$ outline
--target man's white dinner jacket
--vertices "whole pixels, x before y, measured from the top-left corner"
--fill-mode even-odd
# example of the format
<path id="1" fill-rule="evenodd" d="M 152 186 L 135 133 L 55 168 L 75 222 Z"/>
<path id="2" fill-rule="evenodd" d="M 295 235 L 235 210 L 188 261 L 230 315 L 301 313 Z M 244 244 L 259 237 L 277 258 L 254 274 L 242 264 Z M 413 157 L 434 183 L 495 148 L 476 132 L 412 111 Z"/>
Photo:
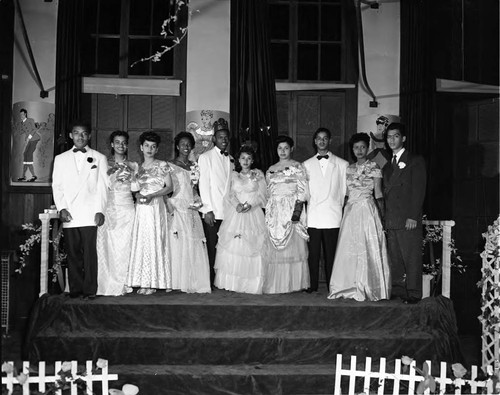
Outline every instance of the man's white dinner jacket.
<path id="1" fill-rule="evenodd" d="M 348 166 L 348 162 L 328 152 L 328 157 L 324 175 L 321 169 L 321 164 L 316 155 L 305 161 L 304 164 L 307 172 L 310 195 L 308 202 L 307 213 L 307 223 L 308 227 L 322 229 L 339 228 L 341 223 L 342 215 L 342 209 L 346 192 L 346 170 Z M 325 159 L 320 160 L 325 162 Z"/>
<path id="2" fill-rule="evenodd" d="M 223 211 L 223 205 L 224 197 L 228 191 L 230 186 L 230 177 L 231 173 L 234 168 L 233 159 L 230 155 L 223 155 L 218 147 L 213 147 L 212 149 L 200 155 L 198 159 L 198 163 L 200 170 L 200 176 L 199 185 L 200 195 L 203 205 L 199 211 L 205 214 L 213 210 L 215 218 L 220 220 L 224 219 Z"/>
<path id="3" fill-rule="evenodd" d="M 54 162 L 54 167 L 52 179 L 52 185 L 54 201 L 58 211 L 65 209 L 69 212 L 72 217 L 72 221 L 63 223 L 64 228 L 69 228 L 89 226 L 95 226 L 95 214 L 100 212 L 104 214 L 106 205 L 108 180 L 107 171 L 107 160 L 105 156 L 87 146 L 86 153 L 77 152 L 73 152 L 73 148 L 56 156 Z M 80 168 L 76 165 L 80 162 Z"/>

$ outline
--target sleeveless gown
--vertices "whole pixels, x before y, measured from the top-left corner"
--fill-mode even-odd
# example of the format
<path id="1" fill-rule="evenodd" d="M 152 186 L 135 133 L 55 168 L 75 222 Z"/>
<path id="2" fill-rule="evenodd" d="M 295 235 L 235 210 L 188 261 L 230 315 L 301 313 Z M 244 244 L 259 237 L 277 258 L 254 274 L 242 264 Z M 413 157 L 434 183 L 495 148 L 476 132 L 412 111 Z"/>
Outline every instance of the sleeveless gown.
<path id="1" fill-rule="evenodd" d="M 361 165 L 351 164 L 347 169 L 346 175 L 347 179 L 348 201 L 344 210 L 330 284 L 330 299 L 341 298 L 348 298 L 360 301 L 368 300 L 375 301 L 382 299 L 390 299 L 391 289 L 390 270 L 387 253 L 386 240 L 383 228 L 373 195 L 374 183 L 374 178 L 381 178 L 382 174 L 375 162 L 368 160 Z"/>

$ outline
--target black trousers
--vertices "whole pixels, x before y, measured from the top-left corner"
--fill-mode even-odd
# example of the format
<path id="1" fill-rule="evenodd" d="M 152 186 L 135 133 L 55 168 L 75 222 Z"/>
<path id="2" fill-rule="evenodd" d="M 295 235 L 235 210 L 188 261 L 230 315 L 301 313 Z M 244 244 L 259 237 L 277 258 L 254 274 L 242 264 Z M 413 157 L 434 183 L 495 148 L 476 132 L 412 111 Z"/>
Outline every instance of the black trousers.
<path id="1" fill-rule="evenodd" d="M 414 297 L 420 299 L 422 296 L 422 243 L 423 231 L 421 226 L 417 226 L 414 230 L 396 229 L 387 229 L 388 256 L 390 263 L 392 282 L 392 296 L 403 297 L 401 298 Z"/>
<path id="2" fill-rule="evenodd" d="M 323 247 L 323 251 L 325 263 L 325 276 L 328 289 L 333 266 L 339 232 L 339 228 L 320 229 L 318 228 L 308 228 L 309 240 L 308 246 L 309 250 L 308 262 L 310 275 L 310 291 L 318 291 L 319 273 L 319 267 L 321 247 Z"/>
<path id="3" fill-rule="evenodd" d="M 214 220 L 214 226 L 208 226 L 202 218 L 203 227 L 206 239 L 207 250 L 210 268 L 210 282 L 213 287 L 215 276 L 215 272 L 214 268 L 216 255 L 216 248 L 218 241 L 218 232 L 222 222 L 222 220 Z"/>
<path id="4" fill-rule="evenodd" d="M 97 255 L 96 246 L 97 226 L 88 226 L 86 227 L 64 228 L 65 247 L 68 257 L 68 275 L 70 294 L 75 295 L 95 295 L 97 291 Z"/>

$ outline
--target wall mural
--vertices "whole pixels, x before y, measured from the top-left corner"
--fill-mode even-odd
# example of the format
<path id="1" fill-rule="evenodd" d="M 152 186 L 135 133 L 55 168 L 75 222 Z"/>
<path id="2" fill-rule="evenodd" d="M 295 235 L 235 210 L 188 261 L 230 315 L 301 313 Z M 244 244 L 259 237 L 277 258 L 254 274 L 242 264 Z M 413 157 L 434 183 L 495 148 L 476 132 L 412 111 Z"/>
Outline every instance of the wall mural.
<path id="1" fill-rule="evenodd" d="M 9 177 L 11 186 L 50 186 L 54 153 L 54 137 L 55 105 L 51 103 L 22 101 L 14 104 L 12 112 L 12 123 Z"/>
<path id="2" fill-rule="evenodd" d="M 186 117 L 187 122 L 186 131 L 192 134 L 195 140 L 195 146 L 192 150 L 190 160 L 197 161 L 199 156 L 213 147 L 213 143 L 212 138 L 214 134 L 214 124 L 220 120 L 220 118 L 224 119 L 229 124 L 229 113 L 222 111 L 204 109 L 197 111 L 191 111 L 187 112 Z"/>
<path id="3" fill-rule="evenodd" d="M 380 168 L 383 168 L 390 159 L 391 155 L 387 153 L 388 147 L 386 143 L 386 130 L 390 123 L 395 122 L 400 122 L 400 117 L 395 115 L 385 114 L 374 114 L 358 117 L 358 132 L 368 133 L 370 137 L 370 146 L 368 152 L 367 158 L 378 164 Z"/>

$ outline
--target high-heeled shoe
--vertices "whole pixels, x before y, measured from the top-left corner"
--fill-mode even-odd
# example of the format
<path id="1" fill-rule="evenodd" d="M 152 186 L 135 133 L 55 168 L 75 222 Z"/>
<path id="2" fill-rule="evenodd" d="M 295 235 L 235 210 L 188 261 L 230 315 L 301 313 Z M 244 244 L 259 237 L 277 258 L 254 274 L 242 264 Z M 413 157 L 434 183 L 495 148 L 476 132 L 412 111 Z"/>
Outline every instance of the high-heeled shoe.
<path id="1" fill-rule="evenodd" d="M 144 295 L 150 295 L 155 293 L 156 291 L 156 289 L 148 288 L 150 289 L 146 289 L 144 293 Z"/>

